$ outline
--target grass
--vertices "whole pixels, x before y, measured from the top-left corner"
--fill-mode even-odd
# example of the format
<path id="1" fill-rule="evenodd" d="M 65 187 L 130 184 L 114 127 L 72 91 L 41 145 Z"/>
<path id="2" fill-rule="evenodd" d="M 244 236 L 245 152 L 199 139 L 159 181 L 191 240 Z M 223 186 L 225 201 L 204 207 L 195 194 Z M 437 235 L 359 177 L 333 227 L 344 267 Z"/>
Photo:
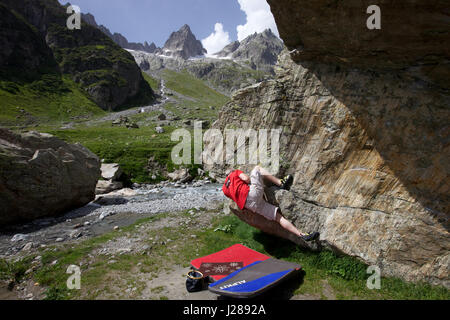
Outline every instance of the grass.
<path id="1" fill-rule="evenodd" d="M 382 277 L 380 290 L 369 290 L 366 286 L 366 265 L 355 259 L 347 256 L 338 256 L 328 250 L 317 253 L 304 251 L 290 242 L 265 234 L 244 223 L 234 216 L 217 216 L 213 221 L 212 225 L 206 228 L 194 228 L 188 226 L 164 227 L 147 231 L 144 241 L 152 247 L 148 254 L 134 253 L 115 256 L 113 262 L 106 256 L 94 254 L 94 250 L 108 241 L 118 237 L 131 237 L 141 227 L 155 222 L 166 217 L 189 216 L 188 211 L 179 213 L 165 213 L 141 220 L 130 226 L 79 243 L 75 245 L 67 244 L 61 247 L 51 247 L 11 264 L 0 259 L 0 279 L 15 279 L 19 281 L 29 277 L 47 289 L 46 299 L 74 299 L 79 298 L 96 299 L 102 292 L 108 294 L 114 291 L 112 287 L 118 288 L 122 298 L 126 288 L 136 287 L 133 297 L 138 298 L 145 287 L 142 276 L 153 278 L 161 272 L 167 272 L 173 264 L 189 268 L 189 260 L 224 249 L 236 243 L 240 243 L 275 258 L 298 263 L 303 266 L 304 276 L 293 294 L 312 295 L 324 299 L 328 298 L 323 293 L 323 282 L 328 283 L 337 299 L 439 299 L 446 300 L 450 299 L 450 291 L 444 288 L 423 283 L 409 283 L 399 279 Z M 82 276 L 81 291 L 71 291 L 66 288 L 66 269 L 70 264 L 81 265 Z M 32 265 L 32 260 L 38 254 L 42 256 L 42 267 L 35 271 L 30 275 L 25 275 L 25 271 Z M 156 287 L 149 290 L 155 294 L 161 293 L 163 288 Z M 161 241 L 171 239 L 170 244 L 161 245 Z M 196 234 L 195 239 L 189 236 Z"/>
<path id="2" fill-rule="evenodd" d="M 124 172 L 132 182 L 141 183 L 151 183 L 158 182 L 165 179 L 160 173 L 147 171 L 149 159 L 153 157 L 157 163 L 170 173 L 181 166 L 173 164 L 171 157 L 172 149 L 178 142 L 171 141 L 171 134 L 175 128 L 170 126 L 164 126 L 165 132 L 161 134 L 157 134 L 155 130 L 155 125 L 142 126 L 138 129 L 128 129 L 122 126 L 114 127 L 107 123 L 94 127 L 86 127 L 82 126 L 69 130 L 65 130 L 42 127 L 40 131 L 52 134 L 69 143 L 80 143 L 94 153 L 106 163 L 119 163 Z M 201 166 L 193 164 L 194 160 L 192 156 L 192 164 L 187 166 L 194 177 L 197 175 L 197 169 Z M 192 140 L 192 150 L 194 146 L 194 140 Z M 156 175 L 156 179 L 152 179 L 152 175 Z"/>
<path id="3" fill-rule="evenodd" d="M 108 114 L 87 97 L 82 87 L 74 82 L 69 75 L 45 74 L 33 82 L 7 81 L 0 81 L 0 125 L 12 128 L 17 126 L 52 134 L 70 143 L 78 142 L 88 148 L 107 163 L 119 163 L 132 182 L 142 183 L 147 182 L 157 182 L 164 179 L 160 174 L 156 174 L 156 179 L 151 179 L 155 172 L 148 172 L 147 167 L 149 159 L 153 157 L 161 166 L 170 172 L 178 167 L 171 162 L 171 150 L 177 143 L 170 141 L 170 134 L 176 128 L 165 126 L 165 134 L 155 134 L 155 124 L 151 118 L 158 114 L 156 110 L 153 114 L 138 114 L 129 118 L 134 122 L 140 121 L 140 129 L 127 129 L 123 127 L 112 127 L 109 121 L 91 127 L 81 123 L 86 120 L 98 119 Z M 167 70 L 164 74 L 168 87 L 182 96 L 176 104 L 167 104 L 166 108 L 181 118 L 211 120 L 217 118 L 217 109 L 229 99 L 208 87 L 204 82 L 193 77 L 186 72 L 179 73 Z M 106 42 L 73 49 L 62 49 L 58 52 L 60 61 L 75 54 L 77 62 L 87 53 L 96 54 L 110 44 Z M 84 78 L 95 84 L 109 77 L 111 70 L 99 67 L 95 70 L 89 70 L 85 72 Z M 160 85 L 158 80 L 143 72 L 144 81 L 157 91 Z M 64 122 L 76 123 L 71 130 L 59 129 Z M 132 107 L 140 104 L 144 101 L 138 97 L 136 101 L 131 101 L 125 107 Z M 111 59 L 126 59 L 118 52 L 113 52 Z M 69 59 L 63 65 L 69 69 L 71 63 L 76 63 Z M 190 165 L 193 174 L 198 166 Z"/>
<path id="4" fill-rule="evenodd" d="M 88 97 L 82 88 L 77 84 L 67 75 L 62 76 L 55 74 L 44 74 L 38 79 L 32 82 L 10 81 L 0 80 L 0 105 L 1 109 L 0 118 L 0 125 L 11 127 L 19 125 L 50 124 L 60 124 L 63 122 L 78 122 L 103 116 L 108 114 Z M 143 77 L 155 91 L 159 85 L 156 80 L 143 73 Z M 133 107 L 137 105 L 141 105 L 143 101 L 130 101 L 127 107 Z M 101 70 L 97 70 L 91 74 L 101 79 L 103 76 Z M 103 72 L 110 72 L 106 70 Z"/>
<path id="5" fill-rule="evenodd" d="M 141 183 L 144 182 L 154 182 L 151 178 L 152 173 L 145 170 L 148 164 L 149 158 L 154 157 L 157 162 L 167 167 L 170 172 L 174 167 L 171 160 L 171 151 L 175 143 L 170 140 L 170 136 L 174 128 L 166 126 L 164 134 L 157 134 L 155 131 L 155 125 L 144 127 L 137 129 L 128 129 L 124 127 L 113 127 L 109 124 L 105 124 L 95 127 L 81 127 L 71 130 L 44 130 L 68 142 L 73 143 L 79 142 L 93 152 L 107 163 L 119 163 L 124 171 L 133 182 Z"/>
<path id="6" fill-rule="evenodd" d="M 321 295 L 324 279 L 330 284 L 334 291 L 337 299 L 410 299 L 414 300 L 431 299 L 439 299 L 446 300 L 450 299 L 450 291 L 443 287 L 435 286 L 425 283 L 413 283 L 390 277 L 381 277 L 381 290 L 371 290 L 366 287 L 367 278 L 371 275 L 366 273 L 367 266 L 358 260 L 348 256 L 339 256 L 329 251 L 324 251 L 317 253 L 305 251 L 289 241 L 274 237 L 266 234 L 244 223 L 234 216 L 227 216 L 217 221 L 214 228 L 204 232 L 201 237 L 208 245 L 202 248 L 200 255 L 206 255 L 223 249 L 236 243 L 241 243 L 255 250 L 271 256 L 275 258 L 293 262 L 300 264 L 305 273 L 302 285 L 296 290 L 294 294 L 306 294 Z M 213 229 L 227 227 L 228 232 L 215 231 Z"/>
<path id="7" fill-rule="evenodd" d="M 166 87 L 171 90 L 181 95 L 181 96 L 174 95 L 173 98 L 177 101 L 174 103 L 167 103 L 164 108 L 183 119 L 189 119 L 194 120 L 196 119 L 213 121 L 217 119 L 218 111 L 223 105 L 229 101 L 230 98 L 216 91 L 208 86 L 205 81 L 198 79 L 194 77 L 186 71 L 178 72 L 166 69 L 162 74 L 162 78 L 166 81 Z"/>
<path id="8" fill-rule="evenodd" d="M 15 24 L 21 33 L 14 40 L 19 44 L 5 66 L 0 67 L 0 104 L 2 111 L 0 117 L 0 125 L 7 126 L 77 120 L 81 118 L 91 118 L 101 112 L 99 106 L 104 109 L 113 108 L 126 108 L 150 103 L 154 98 L 152 91 L 140 74 L 140 70 L 131 54 L 116 44 L 98 29 L 85 23 L 80 31 L 74 32 L 68 29 L 66 25 L 67 16 L 64 8 L 57 1 L 39 0 L 37 5 L 45 8 L 47 19 L 46 36 L 51 44 L 47 47 L 45 40 L 36 28 L 30 25 L 24 17 L 26 10 L 19 5 L 11 4 L 7 6 L 2 5 L 1 9 L 9 19 L 5 23 L 7 28 Z M 120 107 L 107 96 L 118 89 L 130 86 L 120 98 Z M 91 94 L 92 89 L 102 90 L 103 94 Z M 42 60 L 37 67 L 35 62 L 30 63 L 29 60 Z M 22 109 L 29 113 L 23 115 L 18 113 Z M 134 95 L 136 83 L 140 89 Z M 23 47 L 22 42 L 29 45 Z M 64 76 L 61 80 L 60 71 Z"/>
<path id="9" fill-rule="evenodd" d="M 130 121 L 142 123 L 139 129 L 128 129 L 122 126 L 112 127 L 110 121 L 97 124 L 93 126 L 83 125 L 82 120 L 99 118 L 107 114 L 86 97 L 81 88 L 64 75 L 62 84 L 58 84 L 56 79 L 42 79 L 50 83 L 45 84 L 35 83 L 31 86 L 27 85 L 20 86 L 16 84 L 3 82 L 0 91 L 2 110 L 0 117 L 0 123 L 11 125 L 22 123 L 31 129 L 52 134 L 70 143 L 80 143 L 93 152 L 107 163 L 119 163 L 128 177 L 132 182 L 143 183 L 157 182 L 165 179 L 160 172 L 149 172 L 147 168 L 149 159 L 153 157 L 160 166 L 170 172 L 178 168 L 171 160 L 172 149 L 178 142 L 171 142 L 171 133 L 176 128 L 166 125 L 164 134 L 157 134 L 155 130 L 156 123 L 150 118 L 156 116 L 158 112 L 139 114 L 130 117 Z M 187 81 L 173 86 L 184 94 L 191 94 L 197 99 L 197 103 L 190 101 L 183 104 L 195 115 L 205 119 L 206 111 L 211 118 L 216 116 L 216 111 L 208 108 L 209 104 L 219 105 L 227 98 L 219 94 L 205 85 L 201 80 L 193 80 L 190 75 L 172 73 L 172 81 Z M 185 119 L 186 112 L 169 103 L 166 108 Z M 144 78 L 156 91 L 159 85 L 159 81 L 144 73 Z M 71 130 L 59 129 L 61 122 L 69 121 L 73 122 L 80 118 Z M 190 165 L 191 172 L 196 175 L 197 165 Z M 202 107 L 202 111 L 195 110 L 193 105 Z M 53 91 L 45 93 L 44 88 L 52 88 Z M 22 108 L 27 112 L 26 116 L 22 115 Z M 30 118 L 34 120 L 30 123 L 26 121 Z M 19 115 L 23 120 L 15 118 Z M 156 179 L 152 179 L 152 175 L 156 175 Z M 39 86 L 39 90 L 32 89 Z M 40 125 L 35 127 L 35 123 Z"/>
<path id="10" fill-rule="evenodd" d="M 138 114 L 130 117 L 130 121 L 143 123 L 139 129 L 128 129 L 121 126 L 113 127 L 109 121 L 98 124 L 94 127 L 80 124 L 69 130 L 64 130 L 51 126 L 43 125 L 34 129 L 52 134 L 70 143 L 80 143 L 86 147 L 107 163 L 119 163 L 132 182 L 143 183 L 157 182 L 166 178 L 158 174 L 147 170 L 148 162 L 152 157 L 164 168 L 170 172 L 180 167 L 172 163 L 171 156 L 172 149 L 178 142 L 171 142 L 171 134 L 176 127 L 166 126 L 164 134 L 157 134 L 155 130 L 156 124 L 149 119 L 159 113 L 156 111 L 152 113 Z M 218 106 L 229 99 L 210 88 L 201 80 L 195 79 L 187 73 L 178 73 L 167 70 L 166 81 L 169 88 L 179 93 L 195 100 L 195 102 L 182 99 L 179 105 L 171 103 L 166 104 L 166 109 L 186 120 L 191 113 L 191 118 L 212 119 L 217 116 L 217 109 L 210 109 L 209 105 Z M 156 90 L 159 85 L 159 81 L 144 73 L 143 78 Z M 195 177 L 196 169 L 200 166 L 192 164 L 187 166 Z M 183 105 L 188 110 L 182 110 Z M 156 179 L 151 178 L 155 173 Z"/>
<path id="11" fill-rule="evenodd" d="M 16 282 L 20 282 L 24 277 L 26 272 L 30 266 L 32 261 L 32 257 L 27 257 L 14 262 L 8 262 L 5 260 L 0 259 L 0 281 L 12 280 Z"/>
<path id="12" fill-rule="evenodd" d="M 182 95 L 182 97 L 173 96 L 178 102 L 175 104 L 168 103 L 165 108 L 184 119 L 191 119 L 212 120 L 217 118 L 218 110 L 222 106 L 229 101 L 230 98 L 212 89 L 202 80 L 195 78 L 186 71 L 178 72 L 165 69 L 161 77 L 165 79 L 167 88 Z"/>
<path id="13" fill-rule="evenodd" d="M 25 83 L 4 81 L 0 81 L 0 104 L 1 108 L 0 119 L 0 125 L 11 126 L 23 124 L 40 123 L 48 123 L 80 120 L 102 115 L 106 113 L 87 97 L 81 87 L 74 82 L 67 76 L 60 78 L 56 75 L 49 74 L 31 83 Z"/>
<path id="14" fill-rule="evenodd" d="M 208 105 L 215 106 L 221 106 L 227 102 L 229 98 L 219 93 L 206 85 L 204 81 L 198 79 L 189 74 L 187 71 L 179 72 L 174 71 L 166 69 L 163 73 L 163 77 L 166 81 L 166 86 L 170 89 L 188 97 L 198 100 L 199 104 L 204 106 Z"/>
<path id="15" fill-rule="evenodd" d="M 155 92 L 159 90 L 160 85 L 160 81 L 156 79 L 144 72 L 142 72 L 142 74 L 144 78 L 151 87 Z"/>

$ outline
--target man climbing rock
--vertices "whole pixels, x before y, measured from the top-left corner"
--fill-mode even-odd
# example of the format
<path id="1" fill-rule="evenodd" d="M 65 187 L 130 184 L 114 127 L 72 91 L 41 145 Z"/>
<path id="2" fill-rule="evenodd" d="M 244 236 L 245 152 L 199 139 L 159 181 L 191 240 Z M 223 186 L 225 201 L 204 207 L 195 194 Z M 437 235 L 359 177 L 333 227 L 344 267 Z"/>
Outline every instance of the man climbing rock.
<path id="1" fill-rule="evenodd" d="M 264 180 L 268 181 L 285 190 L 289 190 L 293 182 L 293 176 L 289 175 L 280 180 L 272 175 L 265 169 L 257 165 L 252 171 L 249 177 L 240 170 L 235 170 L 228 174 L 223 185 L 222 189 L 225 195 L 236 203 L 241 210 L 245 208 L 251 211 L 261 215 L 267 219 L 278 222 L 284 229 L 307 241 L 315 240 L 320 236 L 319 232 L 308 233 L 304 233 L 299 230 L 289 221 L 282 216 L 280 208 L 273 205 L 264 200 Z"/>

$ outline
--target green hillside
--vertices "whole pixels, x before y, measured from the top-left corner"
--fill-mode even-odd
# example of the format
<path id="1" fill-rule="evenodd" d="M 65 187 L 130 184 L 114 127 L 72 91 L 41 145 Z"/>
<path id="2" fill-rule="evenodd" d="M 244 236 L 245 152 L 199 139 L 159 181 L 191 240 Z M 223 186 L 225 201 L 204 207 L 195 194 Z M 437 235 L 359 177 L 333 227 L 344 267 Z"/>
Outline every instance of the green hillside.
<path id="1" fill-rule="evenodd" d="M 92 111 L 85 99 L 81 97 L 81 92 L 98 106 L 105 110 L 116 110 L 151 103 L 154 99 L 154 93 L 144 78 L 132 55 L 120 47 L 98 29 L 83 22 L 81 30 L 69 30 L 66 26 L 67 13 L 66 8 L 60 5 L 57 0 L 3 0 L 0 6 L 0 41 L 2 45 L 2 52 L 0 56 L 0 73 L 1 89 L 9 93 L 9 96 L 2 92 L 0 106 L 5 106 L 6 118 L 10 121 L 14 114 L 11 110 L 11 105 L 29 101 L 34 92 L 50 93 L 54 94 L 48 99 L 61 109 L 66 106 L 73 111 L 70 105 L 66 105 L 68 91 L 75 94 L 74 104 L 81 103 L 79 113 Z M 30 109 L 30 114 L 42 115 L 43 108 L 36 107 L 47 105 L 47 96 L 34 102 L 33 106 L 14 105 L 24 110 Z M 63 118 L 55 116 L 54 106 L 50 106 L 48 119 Z M 25 95 L 15 98 L 10 95 Z M 35 109 L 42 109 L 38 113 Z"/>
<path id="2" fill-rule="evenodd" d="M 20 125 L 30 126 L 45 123 L 57 123 L 69 121 L 79 121 L 105 114 L 105 112 L 86 96 L 82 88 L 67 76 L 60 78 L 54 75 L 43 75 L 41 79 L 28 83 L 17 83 L 6 81 L 0 81 L 0 103 L 1 107 L 0 118 L 0 125 L 12 127 Z"/>
<path id="3" fill-rule="evenodd" d="M 205 82 L 194 77 L 185 71 L 181 72 L 171 71 L 173 70 L 165 69 L 164 72 L 163 77 L 166 81 L 166 86 L 170 89 L 188 97 L 196 99 L 203 105 L 209 104 L 210 105 L 223 105 L 229 98 L 219 93 L 213 89 L 208 86 Z"/>
<path id="4" fill-rule="evenodd" d="M 145 182 L 155 182 L 152 178 L 153 173 L 148 170 L 148 162 L 151 157 L 169 172 L 176 168 L 171 161 L 171 150 L 178 142 L 171 142 L 171 134 L 178 126 L 174 124 L 164 126 L 165 133 L 157 134 L 154 128 L 158 125 L 154 117 L 160 112 L 150 112 L 128 116 L 131 122 L 139 123 L 139 129 L 128 129 L 122 126 L 112 126 L 110 120 L 100 121 L 94 125 L 81 122 L 77 123 L 69 130 L 47 125 L 43 125 L 37 128 L 40 131 L 50 133 L 66 141 L 74 143 L 78 141 L 108 163 L 119 163 L 131 181 L 140 183 Z M 166 70 L 162 76 L 168 89 L 172 92 L 171 102 L 164 104 L 164 108 L 182 119 L 198 119 L 211 121 L 217 118 L 219 108 L 230 99 L 210 88 L 204 81 L 197 79 L 185 72 L 177 72 Z M 160 81 L 144 73 L 145 80 L 157 91 Z M 160 175 L 155 181 L 163 179 Z M 191 168 L 196 168 L 193 164 Z"/>
<path id="5" fill-rule="evenodd" d="M 166 170 L 171 171 L 175 168 L 170 160 L 171 148 L 176 144 L 169 139 L 173 130 L 182 126 L 185 119 L 214 121 L 217 117 L 219 108 L 228 101 L 228 97 L 214 90 L 204 81 L 196 78 L 186 71 L 180 72 L 165 70 L 158 78 L 142 73 L 131 54 L 121 48 L 95 27 L 83 23 L 81 31 L 67 29 L 64 24 L 66 17 L 64 8 L 55 0 L 16 0 L 5 0 L 0 6 L 0 39 L 4 44 L 5 49 L 0 55 L 0 125 L 21 130 L 35 130 L 53 134 L 69 142 L 81 143 L 107 162 L 118 162 L 133 182 L 151 182 L 153 173 L 148 170 L 148 162 L 151 157 Z M 156 91 L 160 88 L 163 79 L 170 99 L 159 106 L 178 119 L 164 125 L 164 134 L 156 134 L 155 128 L 158 124 L 157 111 L 139 114 L 136 107 L 153 104 L 154 94 L 152 88 Z M 117 112 L 125 112 L 130 121 L 139 124 L 139 128 L 129 129 L 124 126 L 112 126 L 112 118 L 116 119 L 122 114 Z M 44 20 L 33 19 L 42 13 Z M 156 180 L 163 179 L 159 175 Z"/>
<path id="6" fill-rule="evenodd" d="M 162 76 L 168 89 L 176 93 L 173 98 L 176 100 L 176 103 L 171 103 L 167 104 L 166 109 L 170 110 L 176 115 L 186 119 L 193 119 L 212 120 L 217 118 L 219 108 L 225 104 L 230 98 L 216 91 L 208 86 L 206 82 L 193 76 L 186 71 L 181 72 L 165 69 Z"/>

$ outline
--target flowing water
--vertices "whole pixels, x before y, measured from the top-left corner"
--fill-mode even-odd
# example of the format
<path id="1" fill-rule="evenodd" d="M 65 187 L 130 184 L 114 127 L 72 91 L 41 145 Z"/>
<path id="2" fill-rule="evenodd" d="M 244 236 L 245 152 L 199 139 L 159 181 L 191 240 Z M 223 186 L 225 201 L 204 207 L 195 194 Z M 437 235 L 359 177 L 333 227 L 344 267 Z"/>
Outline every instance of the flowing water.
<path id="1" fill-rule="evenodd" d="M 31 244 L 33 248 L 49 245 L 56 243 L 76 240 L 100 235 L 111 231 L 115 227 L 123 227 L 132 224 L 141 218 L 150 217 L 162 212 L 174 212 L 193 209 L 217 209 L 223 201 L 224 197 L 219 184 L 205 184 L 198 186 L 191 184 L 178 185 L 173 183 L 159 186 L 146 185 L 123 193 L 118 192 L 113 196 L 108 195 L 83 207 L 69 212 L 59 217 L 38 219 L 26 224 L 11 226 L 0 230 L 0 259 L 16 254 Z"/>

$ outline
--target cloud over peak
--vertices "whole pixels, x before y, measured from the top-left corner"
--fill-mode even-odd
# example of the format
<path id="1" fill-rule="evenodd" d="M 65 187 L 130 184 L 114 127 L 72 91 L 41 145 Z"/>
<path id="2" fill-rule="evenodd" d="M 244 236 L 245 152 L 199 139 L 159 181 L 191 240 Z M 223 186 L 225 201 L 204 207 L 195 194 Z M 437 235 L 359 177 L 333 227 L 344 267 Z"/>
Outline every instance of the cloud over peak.
<path id="1" fill-rule="evenodd" d="M 271 29 L 274 34 L 279 36 L 278 30 L 272 13 L 271 13 L 269 4 L 264 0 L 238 0 L 242 11 L 246 13 L 246 24 L 237 26 L 238 41 L 241 41 L 250 35 L 256 32 L 260 33 L 267 29 Z"/>
<path id="2" fill-rule="evenodd" d="M 273 15 L 270 10 L 270 7 L 265 0 L 237 0 L 240 6 L 240 8 L 246 15 L 246 23 L 243 25 L 238 25 L 236 28 L 238 41 L 242 41 L 247 37 L 255 33 L 255 32 L 260 33 L 270 28 L 274 34 L 279 37 L 278 30 Z M 202 40 L 202 45 L 207 51 L 209 57 L 220 51 L 231 42 L 229 32 L 225 31 L 222 23 L 217 22 L 214 27 L 214 32 L 212 33 L 206 38 Z"/>
<path id="3" fill-rule="evenodd" d="M 203 46 L 207 51 L 210 56 L 218 52 L 224 48 L 225 46 L 231 42 L 229 35 L 229 33 L 224 31 L 224 29 L 223 24 L 219 23 L 216 23 L 214 28 L 214 32 L 209 35 L 208 37 L 202 40 L 202 44 Z"/>

